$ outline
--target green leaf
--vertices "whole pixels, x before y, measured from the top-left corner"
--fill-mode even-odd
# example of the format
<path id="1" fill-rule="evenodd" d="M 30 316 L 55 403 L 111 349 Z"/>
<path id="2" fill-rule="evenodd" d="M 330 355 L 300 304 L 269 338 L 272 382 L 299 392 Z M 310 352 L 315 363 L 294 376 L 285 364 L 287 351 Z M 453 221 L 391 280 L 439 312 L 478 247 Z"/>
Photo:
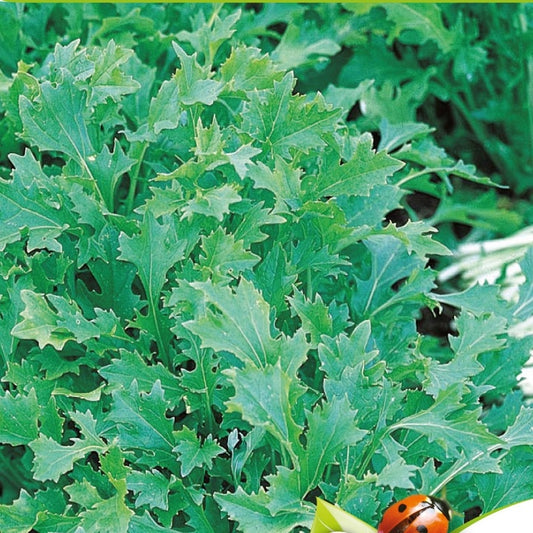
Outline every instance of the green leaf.
<path id="1" fill-rule="evenodd" d="M 202 249 L 204 253 L 198 263 L 200 268 L 209 272 L 213 281 L 217 282 L 228 279 L 230 277 L 236 277 L 244 271 L 252 269 L 260 258 L 256 255 L 244 248 L 242 241 L 236 242 L 231 234 L 227 234 L 220 227 L 208 236 L 202 238 Z"/>
<path id="2" fill-rule="evenodd" d="M 457 176 L 467 181 L 488 186 L 499 186 L 494 181 L 485 176 L 479 176 L 474 165 L 465 163 L 461 160 L 457 161 L 452 158 L 441 148 L 437 146 L 431 138 L 429 137 L 415 140 L 403 146 L 394 155 L 403 161 L 415 163 L 427 168 L 420 170 L 412 170 L 400 181 L 409 183 L 409 187 L 426 189 L 432 195 L 440 196 L 440 192 L 435 190 L 435 185 L 427 182 L 431 175 L 435 174 L 443 180 L 449 190 L 454 190 L 448 176 Z M 460 204 L 459 196 L 452 204 Z M 443 198 L 444 205 L 439 208 L 444 208 L 448 202 Z M 481 203 L 482 195 L 477 201 Z"/>
<path id="3" fill-rule="evenodd" d="M 128 261 L 137 267 L 139 276 L 148 297 L 149 302 L 155 304 L 158 300 L 165 281 L 168 270 L 183 258 L 186 242 L 178 238 L 175 223 L 166 217 L 161 225 L 150 211 L 146 210 L 139 234 L 130 237 L 122 232 L 119 237 L 121 255 L 117 259 Z"/>
<path id="4" fill-rule="evenodd" d="M 490 310 L 497 316 L 506 316 L 508 305 L 500 298 L 500 288 L 495 285 L 482 285 L 476 284 L 463 291 L 446 294 L 434 294 L 434 297 L 440 302 L 450 305 L 468 312 L 477 317 L 484 315 Z M 486 301 L 492 301 L 491 310 L 487 309 Z"/>
<path id="5" fill-rule="evenodd" d="M 407 464 L 403 458 L 400 457 L 393 462 L 388 462 L 382 470 L 377 476 L 376 485 L 381 486 L 388 486 L 392 488 L 402 488 L 412 490 L 416 488 L 411 478 L 415 475 L 417 468 L 415 465 Z"/>
<path id="6" fill-rule="evenodd" d="M 35 390 L 32 388 L 27 396 L 20 394 L 13 397 L 8 390 L 0 400 L 0 442 L 14 446 L 27 444 L 38 437 L 38 429 L 39 407 Z"/>
<path id="7" fill-rule="evenodd" d="M 372 270 L 367 280 L 357 280 L 358 289 L 353 299 L 352 304 L 360 316 L 369 317 L 403 300 L 403 294 L 408 299 L 424 299 L 424 294 L 433 288 L 432 280 L 433 276 L 424 271 L 424 262 L 415 256 L 409 256 L 401 242 L 392 237 L 383 235 L 377 236 L 366 239 L 365 244 L 371 254 Z M 396 282 L 407 279 L 398 291 L 393 288 Z M 418 285 L 418 289 L 412 286 L 414 284 Z"/>
<path id="8" fill-rule="evenodd" d="M 299 438 L 302 428 L 295 420 L 292 412 L 292 408 L 297 400 L 306 390 L 296 382 L 291 380 L 279 365 L 274 366 L 270 365 L 263 368 L 248 366 L 243 369 L 234 368 L 223 371 L 230 379 L 235 389 L 235 395 L 226 403 L 228 412 L 239 412 L 243 418 L 254 426 L 264 427 L 282 446 L 294 460 L 301 456 Z"/>
<path id="9" fill-rule="evenodd" d="M 483 365 L 483 370 L 472 379 L 475 385 L 486 391 L 484 395 L 493 401 L 501 395 L 505 396 L 515 390 L 520 380 L 520 375 L 530 356 L 530 353 L 533 348 L 533 337 L 529 336 L 519 339 L 511 337 L 505 334 L 505 342 L 497 352 L 488 351 L 479 355 L 479 362 Z M 506 364 L 501 364 L 503 360 Z"/>
<path id="10" fill-rule="evenodd" d="M 126 477 L 131 470 L 131 467 L 125 465 L 125 456 L 117 445 L 114 442 L 100 459 L 101 468 L 103 473 L 105 473 L 111 483 L 118 491 L 124 490 Z"/>
<path id="11" fill-rule="evenodd" d="M 450 345 L 457 355 L 461 355 L 467 357 L 472 357 L 487 351 L 496 351 L 503 347 L 505 343 L 503 336 L 506 329 L 506 322 L 503 318 L 488 314 L 481 319 L 473 317 L 467 313 L 463 313 L 456 319 L 457 328 L 461 335 L 450 337 Z"/>
<path id="12" fill-rule="evenodd" d="M 101 334 L 101 329 L 94 323 L 86 319 L 82 314 L 78 306 L 73 301 L 69 301 L 65 298 L 51 294 L 46 298 L 53 308 L 57 311 L 56 320 L 57 329 L 60 331 L 69 331 L 77 342 L 82 343 L 92 338 L 98 338 Z"/>
<path id="13" fill-rule="evenodd" d="M 158 135 L 163 130 L 176 128 L 180 122 L 181 116 L 181 109 L 179 96 L 180 91 L 175 79 L 163 81 L 156 96 L 151 99 L 148 118 L 148 126 Z"/>
<path id="14" fill-rule="evenodd" d="M 436 440 L 451 456 L 457 456 L 458 451 L 462 450 L 468 456 L 474 455 L 477 450 L 485 450 L 492 446 L 503 443 L 501 439 L 490 433 L 486 427 L 478 419 L 480 414 L 479 409 L 469 411 L 461 409 L 461 396 L 462 384 L 456 384 L 439 393 L 433 405 L 401 420 L 393 425 L 391 429 L 409 429 L 426 435 L 430 441 Z"/>
<path id="15" fill-rule="evenodd" d="M 13 71 L 17 69 L 17 58 L 19 58 L 23 46 L 21 38 L 21 28 L 22 22 L 17 15 L 16 10 L 11 8 L 15 6 L 2 5 L 0 12 L 3 22 L 3 30 L 0 35 L 0 65 L 3 72 Z"/>
<path id="16" fill-rule="evenodd" d="M 441 243 L 433 239 L 432 234 L 438 233 L 438 230 L 424 221 L 409 221 L 401 227 L 391 223 L 381 231 L 382 234 L 392 235 L 401 240 L 405 245 L 409 253 L 414 252 L 423 259 L 427 259 L 431 255 L 451 255 L 451 251 Z"/>
<path id="17" fill-rule="evenodd" d="M 304 188 L 308 197 L 313 198 L 347 195 L 368 196 L 373 186 L 386 184 L 388 177 L 403 167 L 404 163 L 393 158 L 383 151 L 376 153 L 372 148 L 373 138 L 368 134 L 364 134 L 358 138 L 354 153 L 350 159 L 342 164 L 338 157 L 332 151 L 323 160 L 318 175 L 305 181 Z"/>
<path id="18" fill-rule="evenodd" d="M 118 16 L 112 16 L 116 11 L 107 12 L 105 17 L 92 38 L 93 42 L 100 42 L 107 43 L 110 36 L 118 37 L 121 40 L 130 41 L 135 35 L 139 38 L 145 38 L 151 35 L 156 31 L 154 18 L 141 15 L 141 9 L 137 7 L 132 9 L 128 7 L 124 15 Z"/>
<path id="19" fill-rule="evenodd" d="M 3 533 L 30 533 L 38 520 L 38 513 L 42 511 L 42 506 L 31 496 L 24 489 L 20 491 L 20 496 L 10 505 L 0 505 L 0 528 Z"/>
<path id="20" fill-rule="evenodd" d="M 280 243 L 276 243 L 263 258 L 261 262 L 256 268 L 254 274 L 254 284 L 260 290 L 263 297 L 267 302 L 279 312 L 287 308 L 287 302 L 286 298 L 293 292 L 293 285 L 297 278 L 296 269 L 288 260 L 287 255 Z"/>
<path id="21" fill-rule="evenodd" d="M 249 165 L 248 172 L 249 177 L 253 180 L 256 188 L 269 190 L 273 193 L 277 199 L 282 201 L 290 207 L 298 204 L 302 200 L 301 185 L 301 170 L 293 167 L 290 163 L 285 162 L 281 157 L 276 157 L 274 169 L 270 169 L 268 166 L 261 162 Z"/>
<path id="22" fill-rule="evenodd" d="M 229 14 L 222 19 L 215 12 L 208 22 L 205 21 L 192 32 L 184 30 L 178 32 L 177 37 L 181 41 L 186 41 L 192 44 L 194 49 L 204 54 L 207 64 L 212 64 L 218 50 L 225 41 L 229 40 L 236 30 L 234 27 L 241 15 L 241 10 L 238 9 L 234 12 Z"/>
<path id="23" fill-rule="evenodd" d="M 86 508 L 89 508 L 102 500 L 96 488 L 90 484 L 88 480 L 84 479 L 81 481 L 77 481 L 72 484 L 65 487 L 65 491 L 69 494 L 71 501 L 81 505 Z"/>
<path id="24" fill-rule="evenodd" d="M 120 318 L 131 318 L 139 304 L 140 297 L 131 290 L 136 274 L 136 269 L 134 265 L 117 260 L 119 253 L 119 232 L 105 223 L 101 231 L 97 243 L 92 238 L 90 242 L 96 245 L 98 249 L 94 254 L 98 256 L 86 264 L 98 285 L 98 290 L 89 290 L 86 284 L 80 281 L 78 287 L 79 291 L 84 291 L 94 306 L 103 309 L 112 309 Z"/>
<path id="25" fill-rule="evenodd" d="M 235 492 L 223 494 L 219 493 L 215 495 L 217 502 L 219 502 L 222 508 L 234 521 L 238 522 L 241 531 L 251 531 L 268 530 L 275 531 L 279 533 L 290 533 L 297 524 L 305 524 L 310 525 L 311 518 L 308 513 L 281 512 L 275 516 L 272 515 L 267 506 L 271 500 L 262 487 L 258 493 L 249 495 L 239 486 Z"/>
<path id="26" fill-rule="evenodd" d="M 521 269 L 526 277 L 526 283 L 521 284 L 519 291 L 519 300 L 513 312 L 514 317 L 520 320 L 524 320 L 530 316 L 533 309 L 533 285 L 531 282 L 531 278 L 533 270 L 533 249 L 530 248 L 526 253 L 520 264 Z"/>
<path id="27" fill-rule="evenodd" d="M 24 156 L 11 155 L 11 160 L 15 167 L 12 181 L 8 182 L 0 179 L 0 197 L 2 201 L 2 209 L 0 213 L 0 250 L 4 250 L 6 245 L 20 240 L 27 230 L 28 234 L 28 251 L 45 248 L 54 251 L 60 252 L 64 249 L 58 239 L 73 221 L 72 216 L 68 214 L 66 209 L 54 206 L 38 188 L 35 183 L 38 179 L 46 178 L 42 170 L 30 151 L 28 149 Z"/>
<path id="28" fill-rule="evenodd" d="M 187 106 L 191 106 L 197 103 L 202 103 L 209 106 L 213 104 L 224 87 L 223 83 L 209 78 L 209 66 L 206 68 L 199 65 L 197 61 L 197 54 L 187 55 L 183 49 L 175 42 L 173 42 L 173 48 L 181 63 L 181 68 L 176 71 L 174 78 L 178 88 L 178 94 L 183 105 Z"/>
<path id="29" fill-rule="evenodd" d="M 180 401 L 182 391 L 177 377 L 165 368 L 161 363 L 149 364 L 136 352 L 129 352 L 121 349 L 119 358 L 112 359 L 111 363 L 98 369 L 98 373 L 113 387 L 121 386 L 124 389 L 128 389 L 134 375 L 138 386 L 138 390 L 144 392 L 150 392 L 157 380 L 160 383 L 161 387 L 169 401 L 174 397 L 176 403 Z"/>
<path id="30" fill-rule="evenodd" d="M 169 528 L 163 527 L 156 523 L 146 510 L 143 516 L 133 515 L 129 523 L 128 533 L 171 533 L 175 530 Z"/>
<path id="31" fill-rule="evenodd" d="M 195 196 L 184 204 L 182 218 L 188 218 L 192 217 L 194 213 L 215 218 L 221 223 L 224 217 L 230 212 L 229 206 L 238 202 L 243 198 L 238 194 L 237 189 L 234 185 L 223 184 L 225 185 L 204 191 L 198 189 Z"/>
<path id="32" fill-rule="evenodd" d="M 59 76 L 63 69 L 67 69 L 76 81 L 84 81 L 93 74 L 95 69 L 94 62 L 89 59 L 87 49 L 83 47 L 79 49 L 80 39 L 77 39 L 64 46 L 56 42 L 53 55 L 53 68 Z"/>
<path id="33" fill-rule="evenodd" d="M 439 6 L 435 4 L 388 4 L 385 6 L 388 18 L 394 22 L 395 26 L 389 35 L 389 39 L 399 38 L 404 42 L 415 42 L 418 44 L 422 44 L 429 40 L 434 40 L 445 54 L 449 52 L 454 42 L 454 34 L 447 29 L 443 23 L 441 10 Z M 417 37 L 412 38 L 409 32 L 414 32 Z"/>
<path id="34" fill-rule="evenodd" d="M 367 431 L 360 429 L 356 426 L 356 412 L 352 409 L 346 396 L 333 398 L 321 406 L 316 406 L 312 412 L 307 414 L 308 429 L 306 433 L 306 446 L 304 454 L 300 458 L 302 469 L 301 475 L 303 492 L 305 493 L 317 486 L 327 465 L 338 463 L 337 454 L 342 450 L 346 450 L 349 446 L 354 446 L 366 435 Z"/>
<path id="35" fill-rule="evenodd" d="M 3 295 L 0 299 L 0 355 L 2 360 L 6 363 L 11 359 L 11 356 L 15 351 L 19 341 L 11 332 L 18 321 L 20 313 L 24 310 L 24 303 L 21 297 L 22 290 L 27 290 L 30 285 L 29 280 L 24 277 L 20 277 L 16 281 L 14 277 L 10 277 L 4 289 Z"/>
<path id="36" fill-rule="evenodd" d="M 305 65 L 307 66 L 316 63 L 322 63 L 327 59 L 323 56 L 333 56 L 338 53 L 341 49 L 338 43 L 331 38 L 324 36 L 324 27 L 318 27 L 314 22 L 309 22 L 304 19 L 299 24 L 293 23 L 288 26 L 276 48 L 272 52 L 271 57 L 281 69 L 290 70 Z"/>
<path id="37" fill-rule="evenodd" d="M 210 429 L 214 426 L 214 418 L 212 407 L 216 404 L 217 408 L 221 408 L 222 398 L 226 397 L 225 391 L 221 393 L 225 388 L 225 378 L 219 371 L 220 359 L 216 357 L 210 349 L 200 349 L 199 342 L 191 333 L 183 328 L 180 328 L 181 336 L 189 341 L 191 347 L 184 352 L 194 364 L 194 370 L 183 370 L 181 377 L 181 385 L 187 392 L 183 396 L 183 400 L 186 404 L 189 412 L 200 411 L 202 418 Z"/>
<path id="38" fill-rule="evenodd" d="M 376 350 L 371 350 L 367 347 L 371 339 L 371 325 L 370 321 L 366 320 L 358 324 L 348 337 L 344 332 L 334 338 L 324 337 L 318 347 L 318 353 L 321 364 L 320 368 L 327 374 L 328 378 L 336 380 L 342 380 L 342 375 L 346 368 L 351 367 L 355 368 L 362 363 L 371 364 L 372 360 L 380 353 Z"/>
<path id="39" fill-rule="evenodd" d="M 279 466 L 275 474 L 270 475 L 265 477 L 269 485 L 268 494 L 270 501 L 265 505 L 270 511 L 273 516 L 287 513 L 297 515 L 303 512 L 304 508 L 302 500 L 302 488 L 299 470 L 291 469 L 283 466 Z"/>
<path id="40" fill-rule="evenodd" d="M 233 152 L 226 152 L 225 154 L 230 163 L 231 163 L 240 179 L 243 180 L 248 176 L 248 168 L 252 163 L 252 158 L 261 152 L 261 150 L 252 146 L 251 144 L 243 144 Z"/>
<path id="41" fill-rule="evenodd" d="M 531 447 L 516 448 L 503 458 L 502 463 L 502 468 L 505 473 L 511 465 L 515 465 L 517 469 L 515 474 L 511 476 L 497 473 L 483 473 L 474 475 L 474 482 L 476 487 L 483 495 L 483 509 L 488 511 L 501 507 L 533 498 L 533 492 L 528 481 L 533 473 Z M 524 513 L 524 517 L 529 516 L 530 508 Z"/>
<path id="42" fill-rule="evenodd" d="M 59 414 L 56 401 L 54 396 L 51 396 L 45 406 L 41 406 L 40 415 L 40 425 L 39 429 L 42 434 L 58 441 L 61 439 L 63 430 L 64 418 Z"/>
<path id="43" fill-rule="evenodd" d="M 435 396 L 441 391 L 446 389 L 455 383 L 465 382 L 473 376 L 481 372 L 485 367 L 476 359 L 481 353 L 489 351 L 498 351 L 506 343 L 502 336 L 506 328 L 506 321 L 502 318 L 489 315 L 482 318 L 477 318 L 467 313 L 462 313 L 456 320 L 459 336 L 450 336 L 450 345 L 455 353 L 454 358 L 446 364 L 442 364 L 432 361 L 429 368 L 426 386 L 427 392 Z"/>
<path id="44" fill-rule="evenodd" d="M 457 50 L 457 54 L 454 59 L 453 68 L 453 74 L 456 80 L 464 79 L 466 77 L 472 79 L 474 76 L 479 75 L 477 71 L 483 71 L 489 61 L 488 54 L 488 50 L 482 46 L 471 46 L 469 47 L 462 47 Z"/>
<path id="45" fill-rule="evenodd" d="M 133 50 L 121 47 L 116 45 L 115 40 L 109 40 L 105 49 L 98 49 L 94 56 L 91 53 L 91 58 L 94 59 L 94 71 L 90 77 L 89 86 L 90 87 L 88 104 L 93 105 L 102 103 L 109 97 L 117 103 L 123 95 L 137 91 L 140 87 L 139 83 L 130 76 L 125 73 L 120 67 L 132 57 Z"/>
<path id="46" fill-rule="evenodd" d="M 136 471 L 132 472 L 127 475 L 127 486 L 128 490 L 133 491 L 137 496 L 135 502 L 137 508 L 147 505 L 151 508 L 159 508 L 165 510 L 169 510 L 169 493 L 171 480 L 167 479 L 160 471 L 154 469 L 153 471 L 141 472 Z"/>
<path id="47" fill-rule="evenodd" d="M 339 256 L 339 254 L 330 252 L 330 247 L 334 249 L 342 249 L 345 243 L 330 243 L 318 249 L 317 243 L 310 239 L 305 239 L 292 246 L 290 257 L 292 267 L 296 272 L 300 273 L 309 271 L 322 273 L 325 276 L 337 278 L 343 272 L 342 267 L 347 267 L 350 263 Z M 313 207 L 306 205 L 310 213 L 313 213 Z M 315 227 L 320 224 L 317 220 Z M 346 234 L 352 234 L 349 230 Z"/>
<path id="48" fill-rule="evenodd" d="M 344 212 L 346 219 L 346 223 L 357 230 L 356 235 L 366 236 L 369 229 L 375 227 L 381 228 L 386 215 L 390 212 L 400 207 L 400 202 L 404 194 L 402 190 L 395 186 L 388 185 L 375 185 L 369 192 L 368 196 L 351 195 L 349 196 L 342 196 L 336 199 L 336 203 Z"/>
<path id="49" fill-rule="evenodd" d="M 270 333 L 270 309 L 267 303 L 249 281 L 242 279 L 234 292 L 229 287 L 225 287 L 206 282 L 201 283 L 196 282 L 191 285 L 202 292 L 208 305 L 205 314 L 183 324 L 189 330 L 200 337 L 203 347 L 209 347 L 216 351 L 226 350 L 234 354 L 243 362 L 259 367 L 265 366 L 272 361 L 276 353 L 275 342 Z"/>
<path id="50" fill-rule="evenodd" d="M 41 84 L 41 92 L 37 101 L 33 103 L 24 96 L 20 96 L 20 114 L 24 128 L 24 138 L 42 150 L 58 151 L 71 157 L 83 167 L 86 167 L 86 161 L 95 151 L 92 145 L 84 118 L 84 114 L 87 105 L 85 93 L 76 87 L 72 75 L 67 71 L 63 71 L 63 80 L 55 85 L 48 81 Z"/>
<path id="51" fill-rule="evenodd" d="M 435 129 L 421 123 L 412 123 L 406 122 L 399 124 L 391 124 L 385 117 L 380 124 L 380 132 L 381 136 L 378 147 L 379 151 L 385 151 L 390 152 L 412 140 L 421 137 L 425 137 Z"/>
<path id="52" fill-rule="evenodd" d="M 320 295 L 317 294 L 314 301 L 308 300 L 301 292 L 296 291 L 294 297 L 288 299 L 292 308 L 299 317 L 302 322 L 302 326 L 303 330 L 311 335 L 311 344 L 318 345 L 321 335 L 333 336 L 333 321 Z"/>
<path id="53" fill-rule="evenodd" d="M 251 244 L 261 242 L 268 238 L 268 234 L 261 230 L 264 226 L 279 225 L 285 222 L 286 219 L 274 213 L 273 210 L 264 208 L 264 202 L 254 203 L 242 202 L 244 203 L 238 204 L 246 209 L 241 221 L 234 231 L 234 237 L 236 241 L 243 241 L 244 248 L 249 248 Z M 240 212 L 239 206 L 236 205 L 232 207 L 232 212 Z"/>
<path id="54" fill-rule="evenodd" d="M 204 467 L 208 470 L 211 470 L 215 458 L 224 452 L 223 448 L 213 440 L 211 434 L 202 442 L 194 430 L 185 427 L 175 433 L 175 437 L 178 444 L 174 447 L 173 452 L 177 453 L 181 464 L 181 475 L 184 477 L 188 476 L 194 468 Z"/>
<path id="55" fill-rule="evenodd" d="M 94 505 L 91 509 L 80 512 L 80 525 L 87 531 L 100 531 L 103 533 L 128 533 L 130 520 L 134 512 L 126 506 L 124 494 L 119 493 L 107 499 L 104 499 Z"/>
<path id="56" fill-rule="evenodd" d="M 155 382 L 149 394 L 139 392 L 138 382 L 134 378 L 129 388 L 113 391 L 112 395 L 113 401 L 110 412 L 107 417 L 108 423 L 114 425 L 118 434 L 120 447 L 163 452 L 163 457 L 169 457 L 175 441 L 172 432 L 172 421 L 165 415 L 170 404 L 165 400 L 163 390 L 159 381 Z"/>
<path id="57" fill-rule="evenodd" d="M 87 159 L 87 164 L 96 182 L 99 191 L 107 207 L 110 211 L 114 211 L 115 192 L 120 179 L 125 173 L 131 169 L 135 161 L 126 155 L 118 142 L 115 138 L 114 151 L 110 152 L 108 147 L 104 146 L 101 152 Z"/>
<path id="58" fill-rule="evenodd" d="M 427 97 L 430 85 L 430 80 L 436 75 L 436 68 L 430 66 L 424 70 L 418 71 L 412 78 L 401 72 L 401 79 L 407 77 L 408 81 L 396 85 L 392 79 L 385 79 L 379 88 L 374 84 L 361 96 L 360 108 L 371 123 L 379 124 L 384 117 L 394 124 L 416 122 L 417 111 Z M 394 154 L 400 159 L 399 153 L 403 147 Z M 404 145 L 409 148 L 411 143 Z"/>
<path id="59" fill-rule="evenodd" d="M 82 343 L 92 338 L 100 338 L 101 330 L 95 323 L 84 318 L 80 310 L 74 302 L 69 302 L 63 297 L 51 294 L 46 297 L 29 290 L 23 290 L 21 296 L 26 308 L 20 313 L 24 319 L 13 328 L 12 334 L 22 339 L 31 339 L 37 341 L 41 348 L 47 345 L 51 345 L 59 351 L 70 340 Z"/>
<path id="60" fill-rule="evenodd" d="M 57 315 L 49 306 L 43 294 L 37 294 L 29 290 L 23 290 L 21 293 L 21 298 L 25 305 L 25 309 L 20 315 L 25 319 L 16 325 L 12 330 L 12 334 L 19 338 L 36 340 L 41 348 L 49 344 L 60 351 L 63 348 L 67 341 L 76 339 L 73 334 L 57 327 Z"/>
<path id="61" fill-rule="evenodd" d="M 287 159 L 291 159 L 291 152 L 298 151 L 308 154 L 310 150 L 322 148 L 326 145 L 324 137 L 333 131 L 341 113 L 340 109 L 335 110 L 328 107 L 321 95 L 317 95 L 312 102 L 307 103 L 302 96 L 292 96 L 295 81 L 294 75 L 288 72 L 281 82 L 274 82 L 274 88 L 247 93 L 251 101 L 245 104 L 241 129 L 263 145 L 263 150 Z"/>
<path id="62" fill-rule="evenodd" d="M 250 91 L 271 88 L 274 81 L 280 81 L 283 76 L 283 71 L 277 68 L 272 60 L 267 54 L 262 55 L 258 48 L 247 47 L 240 45 L 232 49 L 231 54 L 221 66 L 220 71 L 221 78 L 226 84 L 222 96 L 244 95 L 247 91 Z"/>
<path id="63" fill-rule="evenodd" d="M 196 146 L 194 150 L 195 155 L 201 160 L 207 160 L 209 163 L 206 169 L 212 169 L 223 162 L 216 159 L 222 155 L 225 142 L 222 138 L 222 131 L 215 115 L 212 120 L 211 125 L 209 125 L 204 128 L 200 117 L 195 125 L 195 138 Z M 213 156 L 213 161 L 210 161 L 210 156 Z"/>
<path id="64" fill-rule="evenodd" d="M 533 446 L 533 409 L 528 407 L 522 406 L 518 415 L 512 425 L 510 425 L 501 437 L 508 447 L 521 446 Z"/>
<path id="65" fill-rule="evenodd" d="M 44 481 L 49 480 L 58 481 L 61 475 L 71 471 L 75 462 L 85 457 L 92 452 L 97 452 L 104 453 L 108 447 L 98 435 L 95 427 L 96 421 L 90 413 L 81 413 L 73 412 L 69 414 L 75 422 L 81 427 L 82 431 L 83 439 L 77 438 L 72 439 L 74 444 L 67 446 L 63 446 L 53 439 L 42 434 L 35 440 L 29 443 L 29 446 L 35 454 L 34 461 L 34 477 L 38 480 Z"/>
<path id="66" fill-rule="evenodd" d="M 357 87 L 346 87 L 329 84 L 323 94 L 326 101 L 336 107 L 342 108 L 343 110 L 342 119 L 346 120 L 355 104 L 374 82 L 373 80 L 367 79 L 357 85 Z"/>

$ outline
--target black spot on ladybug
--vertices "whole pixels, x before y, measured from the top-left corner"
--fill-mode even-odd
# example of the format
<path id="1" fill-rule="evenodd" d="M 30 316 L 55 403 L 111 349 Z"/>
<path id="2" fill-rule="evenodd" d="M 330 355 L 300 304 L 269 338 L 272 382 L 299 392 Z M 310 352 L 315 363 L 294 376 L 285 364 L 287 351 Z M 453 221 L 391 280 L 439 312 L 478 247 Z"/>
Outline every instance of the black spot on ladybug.
<path id="1" fill-rule="evenodd" d="M 407 507 L 405 504 L 400 504 L 398 507 L 398 511 L 401 513 L 405 512 L 405 511 Z"/>
<path id="2" fill-rule="evenodd" d="M 418 525 L 416 529 L 418 533 L 428 533 L 427 527 L 423 525 Z"/>

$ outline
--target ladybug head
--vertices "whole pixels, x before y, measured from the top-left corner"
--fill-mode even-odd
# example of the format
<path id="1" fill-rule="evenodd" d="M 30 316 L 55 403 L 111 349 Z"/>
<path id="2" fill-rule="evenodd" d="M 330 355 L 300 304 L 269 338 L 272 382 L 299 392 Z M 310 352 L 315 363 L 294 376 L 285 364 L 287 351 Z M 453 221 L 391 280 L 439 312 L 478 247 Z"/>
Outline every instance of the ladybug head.
<path id="1" fill-rule="evenodd" d="M 450 507 L 447 502 L 438 498 L 429 495 L 429 499 L 435 508 L 437 508 L 448 520 L 449 522 L 451 514 L 451 510 Z"/>

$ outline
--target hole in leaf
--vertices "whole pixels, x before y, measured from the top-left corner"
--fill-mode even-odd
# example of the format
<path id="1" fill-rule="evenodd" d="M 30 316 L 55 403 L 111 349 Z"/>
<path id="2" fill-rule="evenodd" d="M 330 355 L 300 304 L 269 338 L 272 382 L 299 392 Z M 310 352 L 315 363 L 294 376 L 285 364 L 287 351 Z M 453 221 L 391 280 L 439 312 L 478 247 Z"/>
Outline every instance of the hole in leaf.
<path id="1" fill-rule="evenodd" d="M 385 215 L 385 221 L 394 223 L 398 227 L 404 226 L 409 220 L 408 214 L 406 210 L 399 208 L 391 211 Z"/>

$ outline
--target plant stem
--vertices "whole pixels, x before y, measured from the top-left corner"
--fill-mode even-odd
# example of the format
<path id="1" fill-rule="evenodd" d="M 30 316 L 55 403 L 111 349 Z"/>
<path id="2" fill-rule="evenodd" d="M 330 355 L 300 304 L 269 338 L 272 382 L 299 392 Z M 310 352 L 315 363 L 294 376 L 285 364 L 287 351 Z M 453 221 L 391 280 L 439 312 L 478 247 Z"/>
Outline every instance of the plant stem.
<path id="1" fill-rule="evenodd" d="M 137 161 L 130 176 L 130 183 L 128 193 L 126 200 L 126 213 L 130 213 L 133 209 L 133 207 L 137 190 L 137 184 L 141 166 L 143 161 L 144 156 L 148 146 L 148 142 L 142 142 L 144 143 L 137 144 L 132 151 L 132 154 Z"/>
<path id="2" fill-rule="evenodd" d="M 172 371 L 171 364 L 170 355 L 165 341 L 164 340 L 162 332 L 162 326 L 160 322 L 159 315 L 159 308 L 156 297 L 154 299 L 152 293 L 149 296 L 149 311 L 152 315 L 154 324 L 156 331 L 157 343 L 162 362 L 170 371 Z"/>
<path id="3" fill-rule="evenodd" d="M 449 167 L 436 167 L 432 168 L 426 168 L 409 174 L 397 182 L 396 183 L 397 186 L 401 186 L 407 182 L 424 175 L 442 172 L 449 170 Z"/>
<path id="4" fill-rule="evenodd" d="M 216 18 L 220 12 L 224 4 L 220 3 L 215 5 L 213 11 L 209 20 L 208 23 L 209 28 L 213 28 L 212 27 Z"/>
<path id="5" fill-rule="evenodd" d="M 472 463 L 486 454 L 488 455 L 497 449 L 501 447 L 501 444 L 491 446 L 487 450 L 478 452 L 475 456 L 470 459 L 466 459 L 461 463 L 456 464 L 451 467 L 446 473 L 443 479 L 430 491 L 430 495 L 434 495 L 438 493 L 455 477 L 463 471 Z"/>
<path id="6" fill-rule="evenodd" d="M 472 112 L 459 96 L 451 87 L 448 87 L 450 96 L 450 100 L 455 106 L 476 137 L 479 144 L 483 146 L 487 155 L 503 175 L 510 176 L 509 166 L 506 162 L 500 155 L 496 146 L 490 135 L 486 131 L 486 129 L 483 124 L 472 116 Z"/>
<path id="7" fill-rule="evenodd" d="M 308 301 L 312 301 L 313 295 L 313 290 L 312 286 L 313 282 L 312 281 L 312 271 L 310 267 L 309 266 L 306 270 L 306 283 L 307 281 L 306 294 Z"/>

